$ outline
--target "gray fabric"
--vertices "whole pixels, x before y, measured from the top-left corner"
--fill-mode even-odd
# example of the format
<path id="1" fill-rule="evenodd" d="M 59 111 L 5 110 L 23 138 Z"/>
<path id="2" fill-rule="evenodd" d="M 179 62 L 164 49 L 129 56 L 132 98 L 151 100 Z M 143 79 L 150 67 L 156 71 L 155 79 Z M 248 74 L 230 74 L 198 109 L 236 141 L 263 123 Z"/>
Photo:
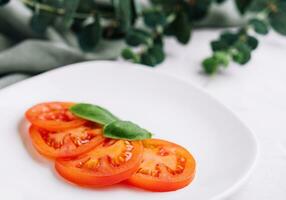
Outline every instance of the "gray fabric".
<path id="1" fill-rule="evenodd" d="M 2 88 L 10 85 L 17 82 L 25 79 L 30 77 L 30 75 L 24 74 L 17 73 L 9 75 L 8 75 L 1 77 L 0 82 L 0 88 Z"/>
<path id="2" fill-rule="evenodd" d="M 18 81 L 29 77 L 34 74 L 36 74 L 62 66 L 69 64 L 87 60 L 104 59 L 113 59 L 117 58 L 124 43 L 120 40 L 111 42 L 107 41 L 102 41 L 98 48 L 93 53 L 85 53 L 80 50 L 77 44 L 75 36 L 71 33 L 60 34 L 52 28 L 49 28 L 45 38 L 41 38 L 30 29 L 29 22 L 32 15 L 29 9 L 25 7 L 20 0 L 14 0 L 3 7 L 0 7 L 0 89 Z"/>
<path id="3" fill-rule="evenodd" d="M 29 22 L 32 15 L 30 10 L 19 0 L 12 0 L 10 3 L 0 8 L 0 85 L 0 89 L 19 80 L 27 78 L 34 74 L 36 74 L 62 66 L 69 64 L 87 60 L 110 59 L 114 59 L 118 57 L 123 46 L 124 42 L 120 40 L 116 41 L 103 41 L 98 45 L 99 47 L 93 53 L 84 53 L 79 48 L 75 36 L 69 32 L 60 34 L 55 30 L 51 28 L 48 29 L 45 37 L 40 37 L 32 31 L 29 25 Z M 230 19 L 236 24 L 241 22 L 237 22 L 237 14 L 234 14 L 234 17 L 223 17 L 227 19 Z M 210 20 L 208 19 L 202 22 L 202 26 L 206 24 L 211 25 L 215 24 Z M 214 14 L 210 16 L 210 19 L 214 19 L 217 12 L 217 7 L 213 7 Z M 232 8 L 228 14 L 235 13 Z M 228 21 L 223 25 L 228 25 L 231 23 Z M 233 5 L 229 5 L 228 7 L 233 7 Z"/>

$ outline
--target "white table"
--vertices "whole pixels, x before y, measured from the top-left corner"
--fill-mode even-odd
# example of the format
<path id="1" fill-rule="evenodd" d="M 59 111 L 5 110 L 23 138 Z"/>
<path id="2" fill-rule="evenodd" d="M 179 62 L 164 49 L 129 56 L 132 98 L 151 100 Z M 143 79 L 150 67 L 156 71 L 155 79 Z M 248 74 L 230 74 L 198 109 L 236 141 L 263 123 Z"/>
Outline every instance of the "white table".
<path id="1" fill-rule="evenodd" d="M 224 104 L 234 111 L 256 135 L 259 141 L 260 151 L 259 159 L 255 170 L 247 184 L 229 198 L 229 200 L 250 200 L 254 199 L 265 200 L 286 200 L 286 37 L 282 37 L 272 33 L 268 36 L 262 39 L 258 48 L 255 52 L 250 63 L 242 67 L 232 64 L 229 68 L 215 76 L 209 77 L 202 74 L 200 66 L 201 60 L 210 54 L 209 42 L 218 37 L 219 31 L 200 30 L 193 33 L 192 40 L 187 46 L 182 46 L 172 39 L 167 39 L 166 49 L 168 56 L 166 61 L 156 69 L 163 72 L 170 74 L 190 82 L 203 88 L 217 98 Z"/>

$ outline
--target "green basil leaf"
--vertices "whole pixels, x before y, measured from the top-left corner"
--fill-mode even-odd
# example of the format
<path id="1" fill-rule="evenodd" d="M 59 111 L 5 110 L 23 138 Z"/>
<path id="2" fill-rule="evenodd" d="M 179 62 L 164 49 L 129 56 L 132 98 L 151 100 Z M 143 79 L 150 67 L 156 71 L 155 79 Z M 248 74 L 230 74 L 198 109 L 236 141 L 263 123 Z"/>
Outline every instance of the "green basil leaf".
<path id="1" fill-rule="evenodd" d="M 152 134 L 146 130 L 133 123 L 129 121 L 121 121 L 120 120 L 112 122 L 104 127 L 103 133 L 105 137 L 109 138 L 118 139 L 137 140 L 142 140 L 147 139 L 152 137 Z"/>
<path id="2" fill-rule="evenodd" d="M 90 104 L 80 103 L 71 107 L 70 110 L 73 114 L 81 118 L 98 123 L 104 125 L 111 123 L 114 121 L 118 120 L 119 119 L 107 110 L 99 106 Z"/>

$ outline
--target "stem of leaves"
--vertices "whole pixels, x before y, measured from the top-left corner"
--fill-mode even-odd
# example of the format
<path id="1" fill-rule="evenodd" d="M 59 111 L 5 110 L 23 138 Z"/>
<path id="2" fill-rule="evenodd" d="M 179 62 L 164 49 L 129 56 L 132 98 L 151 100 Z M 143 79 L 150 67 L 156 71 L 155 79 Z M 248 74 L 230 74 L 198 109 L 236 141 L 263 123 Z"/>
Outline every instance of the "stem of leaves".
<path id="1" fill-rule="evenodd" d="M 220 38 L 216 40 L 211 43 L 213 54 L 202 62 L 203 70 L 208 74 L 214 74 L 219 71 L 223 67 L 227 67 L 231 61 L 235 62 L 241 65 L 248 63 L 251 57 L 252 51 L 256 49 L 258 45 L 258 41 L 255 35 L 267 35 L 270 29 L 270 27 L 278 33 L 282 35 L 286 35 L 286 2 L 283 0 L 253 0 L 246 5 L 244 0 L 235 0 L 240 5 L 241 13 L 245 13 L 247 11 L 251 14 L 255 13 L 255 16 L 249 20 L 245 26 L 239 29 L 235 32 L 223 32 L 220 36 Z"/>
<path id="2" fill-rule="evenodd" d="M 189 41 L 191 32 L 191 22 L 188 18 L 186 11 L 181 9 L 178 11 L 178 7 L 173 7 L 169 7 L 164 10 L 164 6 L 153 6 L 155 7 L 144 10 L 142 15 L 145 27 L 143 28 L 130 30 L 126 38 L 126 42 L 129 46 L 122 51 L 122 57 L 133 62 L 138 63 L 144 64 L 152 67 L 157 65 L 164 61 L 165 57 L 164 47 L 163 40 L 164 35 L 170 35 L 176 37 L 180 43 L 185 44 Z M 136 51 L 139 47 L 140 51 Z M 171 8 L 174 10 L 169 10 Z"/>
<path id="3" fill-rule="evenodd" d="M 228 32 L 230 31 L 223 32 L 217 40 L 211 42 L 211 47 L 213 52 L 212 56 L 209 57 L 203 60 L 202 65 L 205 72 L 210 75 L 218 72 L 222 68 L 228 67 L 231 61 L 236 63 L 240 65 L 245 65 L 251 59 L 251 55 L 252 51 L 256 49 L 259 43 L 257 37 L 256 39 L 256 34 L 265 35 L 268 33 L 269 29 L 267 22 L 260 19 L 256 17 L 251 18 L 245 26 L 233 32 Z"/>

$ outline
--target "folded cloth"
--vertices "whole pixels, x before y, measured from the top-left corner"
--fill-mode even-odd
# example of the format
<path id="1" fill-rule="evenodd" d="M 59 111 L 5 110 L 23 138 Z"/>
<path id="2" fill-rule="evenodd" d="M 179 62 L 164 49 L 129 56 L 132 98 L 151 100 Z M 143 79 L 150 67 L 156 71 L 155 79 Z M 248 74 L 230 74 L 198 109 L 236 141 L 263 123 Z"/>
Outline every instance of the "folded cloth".
<path id="1" fill-rule="evenodd" d="M 14 74 L 8 75 L 1 77 L 0 82 L 0 88 L 3 88 L 17 82 L 25 79 L 30 77 L 30 75 L 18 73 L 16 73 Z"/>
<path id="2" fill-rule="evenodd" d="M 114 59 L 120 55 L 120 50 L 124 44 L 124 42 L 120 40 L 116 41 L 102 41 L 97 49 L 91 53 L 85 53 L 80 50 L 75 43 L 75 37 L 70 33 L 60 34 L 52 28 L 48 28 L 45 38 L 40 37 L 31 30 L 29 22 L 32 15 L 31 11 L 20 1 L 14 0 L 3 7 L 0 7 L 0 89 L 8 85 L 36 74 L 69 64 L 87 60 Z"/>

